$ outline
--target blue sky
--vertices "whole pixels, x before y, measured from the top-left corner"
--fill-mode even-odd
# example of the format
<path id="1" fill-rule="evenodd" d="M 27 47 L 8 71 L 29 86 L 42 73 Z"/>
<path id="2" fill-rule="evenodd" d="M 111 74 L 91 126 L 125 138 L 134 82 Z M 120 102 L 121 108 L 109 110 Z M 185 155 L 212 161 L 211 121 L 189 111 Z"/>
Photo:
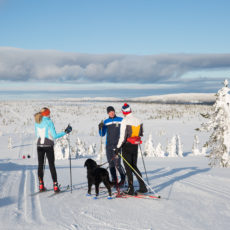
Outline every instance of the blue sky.
<path id="1" fill-rule="evenodd" d="M 230 22 L 230 1 L 226 0 L 115 0 L 86 0 L 82 1 L 74 0 L 59 1 L 47 0 L 0 0 L 0 79 L 1 83 L 0 90 L 25 90 L 29 88 L 37 88 L 49 91 L 50 88 L 57 90 L 90 90 L 96 86 L 97 90 L 123 90 L 122 97 L 130 89 L 137 89 L 141 96 L 147 90 L 149 95 L 154 94 L 186 92 L 216 92 L 221 85 L 222 79 L 230 77 L 230 65 L 229 61 L 230 49 L 230 32 L 229 28 Z M 45 86 L 53 84 L 53 88 Z"/>

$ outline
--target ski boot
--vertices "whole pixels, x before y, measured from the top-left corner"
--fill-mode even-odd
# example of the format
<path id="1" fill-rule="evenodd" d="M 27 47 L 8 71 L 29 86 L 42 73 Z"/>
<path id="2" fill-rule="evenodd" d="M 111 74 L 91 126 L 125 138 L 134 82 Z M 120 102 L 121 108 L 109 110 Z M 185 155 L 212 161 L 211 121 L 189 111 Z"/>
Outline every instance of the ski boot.
<path id="1" fill-rule="evenodd" d="M 124 191 L 124 194 L 130 195 L 134 196 L 135 194 L 135 192 L 133 186 L 132 187 L 128 187 L 128 189 Z"/>
<path id="2" fill-rule="evenodd" d="M 61 192 L 60 191 L 60 190 L 57 182 L 54 182 L 53 187 L 55 193 Z"/>
<path id="3" fill-rule="evenodd" d="M 41 179 L 39 182 L 39 192 L 43 192 L 47 190 L 46 189 L 44 186 L 44 183 Z"/>
<path id="4" fill-rule="evenodd" d="M 147 193 L 148 191 L 148 190 L 143 182 L 139 182 L 140 187 L 138 188 L 140 189 L 135 192 L 139 193 Z"/>

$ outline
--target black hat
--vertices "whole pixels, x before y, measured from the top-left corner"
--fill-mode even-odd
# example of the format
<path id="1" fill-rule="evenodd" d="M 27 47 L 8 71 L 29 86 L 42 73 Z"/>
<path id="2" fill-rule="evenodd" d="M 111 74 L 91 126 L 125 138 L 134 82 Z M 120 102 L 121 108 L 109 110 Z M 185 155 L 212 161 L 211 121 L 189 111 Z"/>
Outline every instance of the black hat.
<path id="1" fill-rule="evenodd" d="M 115 113 L 115 111 L 114 107 L 110 106 L 108 106 L 107 109 L 107 113 L 112 112 L 110 111 L 114 111 Z"/>

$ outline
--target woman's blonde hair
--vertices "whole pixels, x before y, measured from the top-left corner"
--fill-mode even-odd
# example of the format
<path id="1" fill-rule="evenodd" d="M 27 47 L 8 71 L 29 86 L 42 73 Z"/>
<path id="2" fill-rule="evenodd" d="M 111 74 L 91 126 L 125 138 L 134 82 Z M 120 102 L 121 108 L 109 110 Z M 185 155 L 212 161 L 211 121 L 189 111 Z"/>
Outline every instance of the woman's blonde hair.
<path id="1" fill-rule="evenodd" d="M 42 116 L 40 112 L 39 112 L 35 114 L 34 113 L 35 122 L 39 124 L 40 124 L 42 120 Z"/>
<path id="2" fill-rule="evenodd" d="M 46 116 L 50 114 L 50 110 L 46 107 L 44 107 L 39 111 L 41 112 L 39 112 L 34 115 L 35 119 L 35 122 L 39 124 L 41 123 L 43 115 L 44 116 Z M 44 115 L 45 112 L 46 115 Z"/>

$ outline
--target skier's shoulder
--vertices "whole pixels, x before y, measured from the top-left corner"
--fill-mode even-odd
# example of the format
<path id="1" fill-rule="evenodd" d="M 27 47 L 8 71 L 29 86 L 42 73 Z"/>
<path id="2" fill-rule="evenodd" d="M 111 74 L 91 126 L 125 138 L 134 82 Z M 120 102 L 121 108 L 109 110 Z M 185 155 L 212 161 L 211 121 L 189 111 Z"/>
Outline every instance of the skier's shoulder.
<path id="1" fill-rule="evenodd" d="M 142 121 L 131 113 L 132 114 L 128 114 L 126 117 L 126 122 L 132 124 L 138 125 L 142 123 Z"/>
<path id="2" fill-rule="evenodd" d="M 110 122 L 111 122 L 111 118 L 108 118 L 104 120 L 104 125 L 105 125 Z"/>
<path id="3" fill-rule="evenodd" d="M 124 119 L 122 117 L 116 116 L 114 119 L 114 121 L 120 122 Z"/>
<path id="4" fill-rule="evenodd" d="M 49 127 L 53 126 L 53 124 L 52 120 L 48 117 L 43 117 L 42 119 L 42 123 L 41 121 L 40 126 L 45 127 Z"/>
<path id="5" fill-rule="evenodd" d="M 110 117 L 104 120 L 104 124 L 106 125 L 114 122 L 121 122 L 123 118 L 121 117 L 119 117 L 115 116 L 114 118 L 110 118 Z"/>

